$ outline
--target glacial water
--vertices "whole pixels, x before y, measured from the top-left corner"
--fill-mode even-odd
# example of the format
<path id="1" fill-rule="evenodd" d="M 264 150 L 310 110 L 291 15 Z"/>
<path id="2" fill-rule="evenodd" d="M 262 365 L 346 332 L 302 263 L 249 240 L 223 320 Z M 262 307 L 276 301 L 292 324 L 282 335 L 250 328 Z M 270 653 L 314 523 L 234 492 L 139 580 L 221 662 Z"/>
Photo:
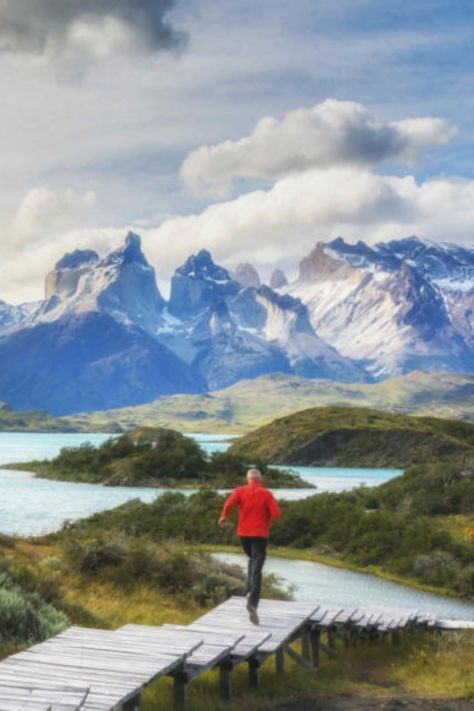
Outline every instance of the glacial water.
<path id="1" fill-rule="evenodd" d="M 332 607 L 362 607 L 372 605 L 378 607 L 388 606 L 403 609 L 412 609 L 438 614 L 441 618 L 452 619 L 474 620 L 474 604 L 414 589 L 382 579 L 374 575 L 359 573 L 313 562 L 287 559 L 269 556 L 265 563 L 265 572 L 277 574 L 283 581 L 292 585 L 294 599 L 313 602 Z M 214 556 L 223 561 L 246 567 L 246 558 L 240 554 L 218 553 Z"/>
<path id="2" fill-rule="evenodd" d="M 115 507 L 135 497 L 148 503 L 166 490 L 134 487 L 106 487 L 94 484 L 61 482 L 35 478 L 31 473 L 23 471 L 19 466 L 17 471 L 0 469 L 0 532 L 20 535 L 37 535 L 59 529 L 65 521 L 86 517 L 96 512 Z M 50 459 L 57 455 L 62 447 L 78 446 L 85 441 L 97 446 L 111 435 L 106 434 L 62 433 L 0 433 L 0 463 L 19 463 L 28 461 Z M 281 489 L 276 492 L 279 498 L 297 499 L 323 491 L 338 491 L 350 489 L 361 484 L 374 485 L 386 481 L 401 472 L 397 470 L 301 467 L 293 468 L 306 480 L 317 487 L 316 489 Z M 225 451 L 232 439 L 230 435 L 194 434 L 195 438 L 206 452 Z"/>
<path id="3" fill-rule="evenodd" d="M 103 510 L 112 508 L 134 498 L 149 502 L 162 493 L 162 489 L 127 487 L 105 487 L 100 485 L 63 482 L 36 478 L 19 467 L 18 471 L 0 469 L 0 532 L 23 536 L 40 534 L 59 529 L 66 520 L 75 520 Z M 451 617 L 474 619 L 474 605 L 420 592 L 403 586 L 389 583 L 374 576 L 360 574 L 314 563 L 276 558 L 269 558 L 266 564 L 266 572 L 274 572 L 295 586 L 295 599 L 316 600 L 324 604 L 339 605 L 388 604 L 400 607 L 416 607 Z M 0 463 L 17 463 L 35 460 L 49 459 L 57 455 L 62 447 L 77 446 L 86 441 L 98 445 L 110 436 L 105 434 L 62 433 L 56 434 L 0 433 Z M 317 490 L 277 490 L 278 497 L 299 498 L 323 491 L 342 491 L 361 485 L 377 485 L 399 474 L 400 470 L 308 467 L 294 467 L 304 478 L 317 486 Z M 229 437 L 225 435 L 193 435 L 207 452 L 224 451 L 229 445 Z M 227 560 L 245 564 L 242 555 L 218 554 Z"/>

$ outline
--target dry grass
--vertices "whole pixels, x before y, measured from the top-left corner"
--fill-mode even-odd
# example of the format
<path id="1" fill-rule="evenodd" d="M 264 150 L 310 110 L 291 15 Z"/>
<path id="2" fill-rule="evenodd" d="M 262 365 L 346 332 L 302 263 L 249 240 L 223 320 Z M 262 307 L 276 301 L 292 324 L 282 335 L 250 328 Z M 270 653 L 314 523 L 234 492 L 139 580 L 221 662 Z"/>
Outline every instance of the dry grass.
<path id="1" fill-rule="evenodd" d="M 284 675 L 275 674 L 273 659 L 268 660 L 262 668 L 262 683 L 260 689 L 249 689 L 246 666 L 242 665 L 233 673 L 234 701 L 229 704 L 220 702 L 218 695 L 218 671 L 209 672 L 190 684 L 189 693 L 190 708 L 194 711 L 265 711 L 276 707 L 277 703 L 288 702 L 328 695 L 344 694 L 381 698 L 400 697 L 421 697 L 474 699 L 474 633 L 427 633 L 405 636 L 399 646 L 395 646 L 386 638 L 373 643 L 362 643 L 355 647 L 345 647 L 339 642 L 340 655 L 331 661 L 324 656 L 318 670 L 307 670 L 288 659 Z M 98 626 L 114 629 L 128 623 L 159 625 L 169 622 L 187 624 L 204 613 L 203 609 L 150 586 L 138 584 L 128 588 L 103 580 L 66 572 L 62 582 L 67 603 L 86 609 L 95 616 Z M 172 679 L 162 679 L 145 691 L 141 706 L 141 711 L 168 711 L 172 706 Z M 57 547 L 29 544 L 18 544 L 13 554 L 18 561 L 34 564 L 59 553 Z M 3 650 L 8 654 L 15 650 Z"/>
<path id="2" fill-rule="evenodd" d="M 190 684 L 189 691 L 190 708 L 194 711 L 263 711 L 272 709 L 284 702 L 293 703 L 303 699 L 317 699 L 321 696 L 346 695 L 379 699 L 420 697 L 445 699 L 449 698 L 474 699 L 474 635 L 447 634 L 440 637 L 429 634 L 407 637 L 400 646 L 395 646 L 387 639 L 348 648 L 340 647 L 340 656 L 333 660 L 323 657 L 320 668 L 311 672 L 288 660 L 284 675 L 276 675 L 272 658 L 262 666 L 262 682 L 259 689 L 249 689 L 246 666 L 239 667 L 233 674 L 234 701 L 230 704 L 221 702 L 218 696 L 218 672 L 209 672 Z M 167 679 L 159 681 L 148 689 L 143 696 L 141 711 L 168 711 L 172 702 L 172 681 Z"/>

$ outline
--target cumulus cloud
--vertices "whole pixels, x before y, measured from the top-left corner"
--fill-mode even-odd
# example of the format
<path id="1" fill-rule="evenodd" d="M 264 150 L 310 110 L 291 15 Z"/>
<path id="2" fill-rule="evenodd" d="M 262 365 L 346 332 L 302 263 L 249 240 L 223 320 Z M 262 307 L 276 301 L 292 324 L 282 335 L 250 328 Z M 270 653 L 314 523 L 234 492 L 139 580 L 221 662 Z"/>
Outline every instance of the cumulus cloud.
<path id="1" fill-rule="evenodd" d="M 186 36 L 174 28 L 166 19 L 168 12 L 174 7 L 176 0 L 33 0 L 0 0 L 0 51 L 30 54 L 63 53 L 72 49 L 96 56 L 107 53 L 131 43 L 149 51 L 170 50 L 182 47 Z"/>
<path id="2" fill-rule="evenodd" d="M 11 244 L 15 246 L 24 245 L 42 238 L 48 240 L 51 236 L 51 230 L 63 230 L 76 221 L 82 218 L 95 205 L 95 195 L 91 190 L 81 194 L 69 189 L 57 191 L 42 187 L 30 189 L 20 204 L 8 230 Z"/>
<path id="3" fill-rule="evenodd" d="M 73 230 L 59 234 L 54 240 L 45 241 L 33 244 L 24 244 L 11 251 L 6 250 L 0 263 L 0 280 L 1 288 L 0 299 L 10 303 L 19 303 L 37 300 L 43 298 L 44 290 L 45 276 L 65 253 L 80 249 L 92 249 L 103 255 L 108 253 L 120 245 L 126 233 L 126 228 L 105 228 L 96 229 Z"/>
<path id="4" fill-rule="evenodd" d="M 129 228 L 142 235 L 144 252 L 157 271 L 160 288 L 165 291 L 174 270 L 191 254 L 203 248 L 209 249 L 217 261 L 228 268 L 233 268 L 241 261 L 250 261 L 266 276 L 276 265 L 292 272 L 300 259 L 312 249 L 318 240 L 326 241 L 341 235 L 349 241 L 363 239 L 370 243 L 400 238 L 412 234 L 435 241 L 447 241 L 474 247 L 474 181 L 457 178 L 439 178 L 418 182 L 411 174 L 403 177 L 377 175 L 369 171 L 352 168 L 335 168 L 327 170 L 316 169 L 281 179 L 268 191 L 255 191 L 231 200 L 212 205 L 199 214 L 168 218 L 157 229 L 131 224 L 119 228 L 87 229 L 64 232 L 55 239 L 23 244 L 13 252 L 4 255 L 0 268 L 1 298 L 13 302 L 41 298 L 45 275 L 65 252 L 80 248 L 91 248 L 104 255 L 122 243 Z"/>
<path id="5" fill-rule="evenodd" d="M 361 238 L 371 243 L 381 240 L 396 239 L 412 234 L 437 241 L 452 241 L 472 246 L 474 231 L 474 181 L 455 178 L 440 178 L 418 182 L 411 174 L 404 177 L 377 175 L 369 171 L 352 168 L 334 168 L 327 170 L 315 169 L 280 179 L 269 191 L 254 191 L 232 200 L 211 205 L 200 214 L 169 219 L 158 229 L 145 232 L 144 245 L 160 275 L 167 275 L 190 254 L 204 247 L 209 249 L 217 260 L 230 268 L 240 261 L 249 260 L 263 270 L 275 266 L 291 267 L 321 239 L 328 240 L 340 235 L 352 242 Z"/>
<path id="6" fill-rule="evenodd" d="M 182 163 L 181 174 L 183 179 L 197 192 L 209 189 L 221 192 L 226 189 L 234 177 L 253 177 L 276 178 L 295 172 L 315 168 L 323 168 L 339 165 L 349 165 L 361 167 L 374 166 L 383 162 L 413 163 L 431 148 L 444 145 L 456 135 L 456 129 L 442 119 L 430 117 L 409 119 L 386 124 L 374 117 L 363 105 L 353 102 L 329 99 L 309 109 L 299 108 L 288 113 L 280 120 L 273 118 L 262 118 L 252 134 L 237 141 L 228 141 L 212 146 L 203 146 L 191 152 Z"/>

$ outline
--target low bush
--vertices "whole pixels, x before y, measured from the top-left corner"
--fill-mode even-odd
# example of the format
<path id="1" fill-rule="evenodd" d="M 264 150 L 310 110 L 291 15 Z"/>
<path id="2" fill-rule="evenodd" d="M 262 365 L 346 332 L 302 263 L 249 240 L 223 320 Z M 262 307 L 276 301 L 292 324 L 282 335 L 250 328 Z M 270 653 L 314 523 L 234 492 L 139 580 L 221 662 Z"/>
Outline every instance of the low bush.
<path id="1" fill-rule="evenodd" d="M 193 551 L 189 552 L 176 544 L 168 543 L 159 546 L 149 541 L 122 538 L 119 542 L 111 543 L 104 538 L 82 541 L 76 540 L 69 543 L 66 549 L 69 565 L 79 572 L 97 576 L 99 573 L 108 580 L 130 589 L 137 583 L 151 584 L 164 591 L 202 605 L 219 603 L 234 594 L 242 595 L 245 591 L 245 575 L 240 567 L 220 562 L 208 554 Z M 288 593 L 280 589 L 278 578 L 268 575 L 265 584 L 265 591 L 274 597 L 287 598 Z"/>
<path id="2" fill-rule="evenodd" d="M 68 626 L 69 622 L 65 614 L 59 611 L 50 604 L 44 601 L 38 594 L 25 591 L 6 574 L 2 573 L 0 577 L 0 644 L 19 645 L 30 644 L 41 641 L 62 631 Z"/>

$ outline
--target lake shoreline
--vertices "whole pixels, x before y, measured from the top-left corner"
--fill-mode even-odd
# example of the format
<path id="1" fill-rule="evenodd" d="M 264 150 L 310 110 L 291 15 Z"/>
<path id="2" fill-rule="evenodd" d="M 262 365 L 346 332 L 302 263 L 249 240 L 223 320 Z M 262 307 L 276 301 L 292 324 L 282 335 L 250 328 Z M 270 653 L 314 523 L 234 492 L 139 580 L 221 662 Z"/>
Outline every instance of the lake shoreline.
<path id="1" fill-rule="evenodd" d="M 123 487 L 138 488 L 161 489 L 192 491 L 204 490 L 208 489 L 230 491 L 238 484 L 234 481 L 212 481 L 206 482 L 190 480 L 186 481 L 178 479 L 146 479 L 142 481 L 110 483 L 106 481 L 92 481 L 86 477 L 73 479 L 49 474 L 41 470 L 42 466 L 48 467 L 50 459 L 43 462 L 25 462 L 1 464 L 0 469 L 19 472 L 29 474 L 35 478 L 74 484 L 80 484 L 87 483 L 110 488 Z M 273 490 L 313 490 L 317 494 L 317 487 L 309 482 L 300 479 L 295 471 L 295 478 L 294 482 L 285 481 L 284 483 L 272 482 L 267 486 Z"/>
<path id="2" fill-rule="evenodd" d="M 270 545 L 267 550 L 267 555 L 272 557 L 305 562 L 312 562 L 327 566 L 370 576 L 371 575 L 385 581 L 394 583 L 422 592 L 426 592 L 461 602 L 474 603 L 474 597 L 462 597 L 445 588 L 436 587 L 421 583 L 405 577 L 386 572 L 377 566 L 362 567 L 340 559 L 322 555 L 314 551 L 302 549 L 290 549 Z M 209 544 L 196 544 L 195 548 L 206 553 L 227 553 L 242 554 L 242 549 L 238 546 L 215 545 Z"/>

